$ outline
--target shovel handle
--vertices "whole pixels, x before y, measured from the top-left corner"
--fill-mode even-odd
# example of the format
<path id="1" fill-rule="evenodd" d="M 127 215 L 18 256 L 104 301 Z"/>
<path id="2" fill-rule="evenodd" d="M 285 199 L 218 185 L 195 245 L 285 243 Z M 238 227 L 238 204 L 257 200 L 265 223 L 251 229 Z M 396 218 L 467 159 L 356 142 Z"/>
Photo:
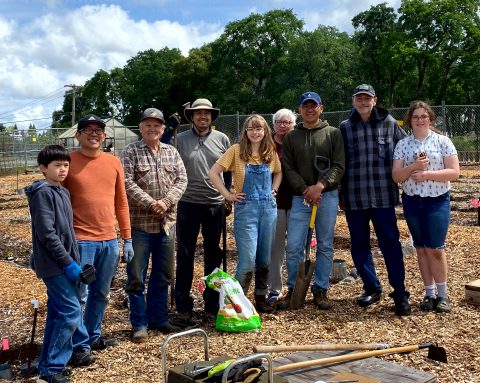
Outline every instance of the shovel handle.
<path id="1" fill-rule="evenodd" d="M 253 346 L 253 350 L 255 353 L 266 352 L 277 352 L 304 351 L 328 351 L 343 350 L 347 351 L 352 350 L 377 350 L 386 349 L 392 346 L 388 344 L 382 343 L 367 343 L 363 344 L 323 344 L 301 345 L 279 345 L 275 346 L 265 345 L 258 345 Z"/>
<path id="2" fill-rule="evenodd" d="M 319 359 L 307 361 L 292 363 L 281 366 L 274 369 L 274 372 L 282 372 L 290 370 L 335 363 L 345 362 L 347 361 L 363 359 L 375 356 L 390 355 L 390 354 L 410 352 L 418 350 L 421 347 L 418 345 L 413 345 L 411 346 L 405 346 L 392 348 L 388 348 L 383 350 L 377 350 L 338 356 L 330 357 Z"/>
<path id="3" fill-rule="evenodd" d="M 310 215 L 309 228 L 311 229 L 315 228 L 314 227 L 316 216 L 318 205 L 316 204 L 314 204 L 312 208 L 311 217 Z"/>

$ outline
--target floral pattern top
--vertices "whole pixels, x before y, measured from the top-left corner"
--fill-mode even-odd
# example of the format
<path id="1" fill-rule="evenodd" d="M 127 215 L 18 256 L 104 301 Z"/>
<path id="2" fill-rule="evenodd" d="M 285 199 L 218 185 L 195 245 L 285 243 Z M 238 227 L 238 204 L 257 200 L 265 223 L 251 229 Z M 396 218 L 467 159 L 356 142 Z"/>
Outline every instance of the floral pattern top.
<path id="1" fill-rule="evenodd" d="M 452 142 L 449 138 L 431 130 L 427 137 L 422 141 L 415 139 L 413 134 L 399 141 L 394 150 L 394 160 L 403 160 L 404 167 L 408 166 L 415 162 L 418 153 L 424 152 L 429 160 L 428 171 L 444 170 L 444 158 L 458 154 Z M 427 180 L 422 182 L 414 182 L 410 176 L 402 185 L 403 192 L 410 196 L 417 195 L 424 197 L 436 197 L 441 195 L 450 190 L 451 186 L 450 182 L 440 182 L 431 180 Z"/>

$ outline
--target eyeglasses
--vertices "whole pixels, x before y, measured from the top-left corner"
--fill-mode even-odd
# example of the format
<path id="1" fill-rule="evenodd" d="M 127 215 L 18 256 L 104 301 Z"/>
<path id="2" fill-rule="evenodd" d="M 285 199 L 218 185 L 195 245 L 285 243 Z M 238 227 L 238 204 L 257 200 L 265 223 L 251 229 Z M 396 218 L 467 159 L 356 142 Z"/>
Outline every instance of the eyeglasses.
<path id="1" fill-rule="evenodd" d="M 262 132 L 264 129 L 261 127 L 247 127 L 246 130 L 248 132 Z"/>
<path id="2" fill-rule="evenodd" d="M 319 104 L 304 104 L 300 107 L 302 107 L 302 109 L 309 110 L 314 110 L 318 108 L 319 106 Z"/>
<path id="3" fill-rule="evenodd" d="M 277 120 L 276 119 L 275 124 L 282 125 L 291 125 L 292 123 L 291 121 L 283 120 Z"/>
<path id="4" fill-rule="evenodd" d="M 422 121 L 427 120 L 431 117 L 428 115 L 414 115 L 410 118 L 413 120 L 417 121 L 422 120 Z"/>
<path id="5" fill-rule="evenodd" d="M 104 130 L 99 128 L 86 128 L 81 131 L 88 135 L 97 134 L 95 135 L 100 135 L 104 133 Z"/>

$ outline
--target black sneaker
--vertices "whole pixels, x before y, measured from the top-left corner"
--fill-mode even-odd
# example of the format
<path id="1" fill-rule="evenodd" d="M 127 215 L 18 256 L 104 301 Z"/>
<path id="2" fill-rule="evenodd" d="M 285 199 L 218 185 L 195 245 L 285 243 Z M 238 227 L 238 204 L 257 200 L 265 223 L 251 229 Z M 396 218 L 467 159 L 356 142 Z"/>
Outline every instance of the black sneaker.
<path id="1" fill-rule="evenodd" d="M 186 312 L 182 313 L 177 313 L 171 316 L 170 323 L 174 326 L 182 328 L 182 329 L 194 327 L 198 326 L 201 322 L 193 319 L 192 312 Z"/>
<path id="2" fill-rule="evenodd" d="M 437 299 L 435 297 L 425 296 L 420 304 L 420 309 L 423 311 L 435 311 L 437 303 Z"/>
<path id="3" fill-rule="evenodd" d="M 317 308 L 323 310 L 327 310 L 333 307 L 333 303 L 328 299 L 327 294 L 327 290 L 326 290 L 322 288 L 316 288 L 312 290 L 312 291 L 314 298 L 314 303 Z"/>
<path id="4" fill-rule="evenodd" d="M 408 300 L 407 296 L 395 301 L 395 314 L 398 316 L 407 316 L 411 314 L 411 307 L 408 301 Z"/>
<path id="5" fill-rule="evenodd" d="M 46 376 L 40 376 L 38 380 L 36 381 L 39 383 L 45 383 L 43 382 L 50 383 L 69 383 L 73 381 L 67 376 L 62 373 L 59 374 L 57 374 Z"/>
<path id="6" fill-rule="evenodd" d="M 437 302 L 436 309 L 435 307 L 436 312 L 441 313 L 448 313 L 451 311 L 452 307 L 451 303 L 448 297 L 438 297 Z"/>
<path id="7" fill-rule="evenodd" d="M 290 301 L 293 293 L 293 289 L 288 289 L 288 291 L 286 295 L 285 295 L 281 298 L 277 300 L 275 307 L 277 311 L 286 310 L 288 310 L 290 307 Z"/>
<path id="8" fill-rule="evenodd" d="M 182 328 L 173 324 L 169 322 L 167 322 L 167 323 L 159 325 L 148 325 L 148 329 L 152 330 L 156 330 L 166 334 L 179 332 L 183 330 Z"/>
<path id="9" fill-rule="evenodd" d="M 381 291 L 376 291 L 369 293 L 365 292 L 360 296 L 358 297 L 356 301 L 357 305 L 358 305 L 362 307 L 367 307 L 379 301 L 380 301 L 382 293 Z"/>
<path id="10" fill-rule="evenodd" d="M 110 338 L 99 337 L 90 345 L 91 349 L 96 351 L 105 349 L 108 347 L 113 347 L 118 346 L 118 342 L 116 339 Z"/>
<path id="11" fill-rule="evenodd" d="M 95 362 L 96 360 L 96 356 L 91 354 L 89 351 L 81 351 L 77 352 L 74 352 L 69 362 L 70 365 L 74 367 L 78 367 L 87 366 Z"/>

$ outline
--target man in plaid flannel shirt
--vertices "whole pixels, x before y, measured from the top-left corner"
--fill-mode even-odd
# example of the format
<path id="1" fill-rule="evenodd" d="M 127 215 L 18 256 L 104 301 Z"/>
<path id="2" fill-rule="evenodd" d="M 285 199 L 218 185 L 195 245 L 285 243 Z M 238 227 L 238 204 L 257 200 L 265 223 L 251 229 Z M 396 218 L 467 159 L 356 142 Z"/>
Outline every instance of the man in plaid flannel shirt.
<path id="1" fill-rule="evenodd" d="M 344 140 L 346 161 L 345 172 L 341 187 L 341 199 L 350 233 L 352 258 L 364 285 L 364 293 L 356 299 L 359 306 L 366 307 L 381 300 L 382 287 L 375 270 L 370 243 L 370 220 L 373 225 L 380 249 L 384 257 L 389 281 L 394 291 L 390 294 L 395 304 L 395 313 L 400 316 L 410 314 L 411 310 L 408 300 L 409 295 L 405 287 L 405 268 L 395 212 L 395 207 L 399 202 L 398 186 L 393 182 L 391 174 L 394 148 L 397 142 L 407 136 L 387 110 L 376 106 L 377 99 L 372 85 L 362 84 L 355 89 L 352 98 L 354 108 L 349 118 L 341 123 L 340 128 Z"/>
<path id="2" fill-rule="evenodd" d="M 173 274 L 176 212 L 177 204 L 187 187 L 187 178 L 185 168 L 181 158 L 175 147 L 159 142 L 166 126 L 162 111 L 154 108 L 149 108 L 144 111 L 139 125 L 142 139 L 125 147 L 122 153 L 121 158 L 125 173 L 125 181 L 131 219 L 133 247 L 137 252 L 132 259 L 124 259 L 127 264 L 127 284 L 125 289 L 129 296 L 130 308 L 130 319 L 132 326 L 132 341 L 138 343 L 146 341 L 148 337 L 147 329 L 159 330 L 165 333 L 177 332 L 181 329 L 171 324 L 168 317 L 168 290 Z M 151 253 L 152 263 L 146 302 L 144 296 L 145 282 Z"/>

